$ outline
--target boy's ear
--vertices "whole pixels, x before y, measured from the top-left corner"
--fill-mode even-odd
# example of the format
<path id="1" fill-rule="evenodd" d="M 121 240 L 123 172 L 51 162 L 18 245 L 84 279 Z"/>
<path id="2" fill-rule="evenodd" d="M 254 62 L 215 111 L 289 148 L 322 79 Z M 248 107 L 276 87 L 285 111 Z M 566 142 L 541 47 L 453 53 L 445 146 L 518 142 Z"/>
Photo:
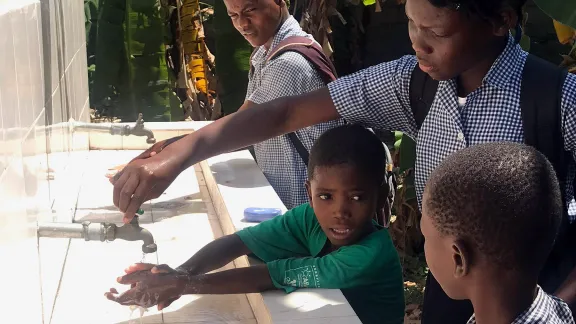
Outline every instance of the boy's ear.
<path id="1" fill-rule="evenodd" d="M 452 257 L 454 265 L 454 277 L 458 279 L 464 277 L 469 274 L 472 261 L 472 255 L 470 250 L 467 246 L 463 240 L 459 239 L 454 241 L 452 245 Z"/>
<path id="2" fill-rule="evenodd" d="M 308 197 L 309 202 L 311 207 L 313 207 L 312 202 L 311 188 L 310 181 L 308 180 L 305 181 L 305 186 Z"/>
<path id="3" fill-rule="evenodd" d="M 493 31 L 496 36 L 504 37 L 509 34 L 510 29 L 514 28 L 517 26 L 519 19 L 518 14 L 515 9 L 507 5 L 500 10 L 498 15 L 492 19 Z"/>

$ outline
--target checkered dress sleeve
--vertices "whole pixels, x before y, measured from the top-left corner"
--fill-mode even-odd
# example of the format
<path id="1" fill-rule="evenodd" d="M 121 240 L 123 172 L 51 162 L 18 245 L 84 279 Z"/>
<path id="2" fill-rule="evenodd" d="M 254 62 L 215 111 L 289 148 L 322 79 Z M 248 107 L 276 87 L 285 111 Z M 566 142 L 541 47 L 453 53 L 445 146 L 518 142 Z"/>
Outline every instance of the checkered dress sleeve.
<path id="1" fill-rule="evenodd" d="M 575 161 L 576 161 L 576 75 L 572 74 L 569 74 L 565 82 L 563 90 L 562 109 L 563 114 L 562 116 L 564 140 L 566 150 L 571 152 Z M 576 217 L 576 202 L 574 198 L 574 189 L 572 185 L 570 185 L 576 174 L 576 169 L 574 163 L 572 163 L 569 168 L 568 177 L 568 185 L 566 189 L 566 198 L 569 203 L 568 213 L 572 222 Z"/>
<path id="2" fill-rule="evenodd" d="M 369 128 L 402 131 L 413 136 L 417 133 L 416 126 L 410 106 L 409 93 L 411 75 L 417 63 L 415 56 L 405 56 L 397 60 L 380 64 L 339 79 L 328 85 L 332 99 L 340 115 L 348 122 L 361 124 Z"/>

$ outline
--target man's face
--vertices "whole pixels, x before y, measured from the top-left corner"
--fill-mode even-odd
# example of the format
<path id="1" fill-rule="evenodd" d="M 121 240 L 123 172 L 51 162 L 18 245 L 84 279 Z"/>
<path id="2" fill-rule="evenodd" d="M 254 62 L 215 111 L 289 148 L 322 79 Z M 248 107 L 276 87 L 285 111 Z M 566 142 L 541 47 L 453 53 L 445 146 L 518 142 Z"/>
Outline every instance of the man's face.
<path id="1" fill-rule="evenodd" d="M 424 246 L 426 261 L 429 269 L 448 296 L 453 299 L 467 299 L 463 290 L 463 282 L 462 278 L 455 275 L 456 267 L 455 261 L 454 246 L 455 241 L 453 237 L 440 233 L 430 216 L 427 204 L 428 195 L 425 189 L 422 206 L 421 230 L 425 240 Z"/>
<path id="2" fill-rule="evenodd" d="M 355 167 L 343 164 L 334 166 L 315 168 L 314 177 L 307 185 L 310 202 L 321 227 L 333 246 L 338 247 L 354 244 L 373 228 L 372 220 L 378 207 L 380 192 L 371 180 L 358 173 Z"/>
<path id="3" fill-rule="evenodd" d="M 468 16 L 447 8 L 438 8 L 434 6 L 427 0 L 407 0 L 405 9 L 409 22 L 409 35 L 419 62 L 420 68 L 434 79 L 439 80 L 446 80 L 451 79 L 472 68 L 480 61 L 485 59 L 487 51 L 493 47 L 496 38 L 491 24 L 476 17 Z"/>
<path id="4" fill-rule="evenodd" d="M 229 15 L 235 27 L 253 47 L 265 45 L 269 40 L 273 38 L 282 20 L 282 11 L 285 5 L 284 0 L 224 0 Z"/>

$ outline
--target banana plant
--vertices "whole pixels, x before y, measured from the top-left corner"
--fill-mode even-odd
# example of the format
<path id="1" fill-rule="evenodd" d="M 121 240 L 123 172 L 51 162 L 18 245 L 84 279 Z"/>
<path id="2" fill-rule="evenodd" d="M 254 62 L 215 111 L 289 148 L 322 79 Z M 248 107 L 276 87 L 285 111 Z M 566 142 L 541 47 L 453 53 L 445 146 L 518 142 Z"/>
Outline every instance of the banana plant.
<path id="1" fill-rule="evenodd" d="M 215 51 L 216 61 L 217 93 L 224 114 L 227 115 L 233 113 L 243 104 L 246 93 L 248 80 L 249 60 L 252 51 L 252 47 L 234 27 L 228 14 L 224 2 L 220 0 L 214 2 L 214 22 L 216 45 Z"/>
<path id="2" fill-rule="evenodd" d="M 572 0 L 534 0 L 534 3 L 545 13 L 550 17 L 560 23 L 573 28 L 576 28 L 576 1 Z"/>
<path id="3" fill-rule="evenodd" d="M 92 97 L 97 110 L 107 110 L 111 115 L 121 117 L 125 121 L 134 121 L 139 113 L 143 113 L 145 120 L 150 121 L 171 121 L 171 115 L 170 98 L 172 94 L 168 86 L 168 75 L 164 51 L 166 36 L 158 0 L 99 0 L 95 56 L 95 65 Z"/>

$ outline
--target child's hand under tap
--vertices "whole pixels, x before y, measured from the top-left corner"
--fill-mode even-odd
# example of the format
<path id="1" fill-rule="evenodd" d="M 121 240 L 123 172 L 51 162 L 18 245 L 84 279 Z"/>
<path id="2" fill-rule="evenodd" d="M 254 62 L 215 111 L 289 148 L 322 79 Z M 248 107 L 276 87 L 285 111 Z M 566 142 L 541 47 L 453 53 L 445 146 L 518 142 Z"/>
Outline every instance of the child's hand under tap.
<path id="1" fill-rule="evenodd" d="M 131 288 L 127 291 L 119 294 L 115 288 L 111 288 L 105 295 L 108 299 L 126 306 L 139 306 L 145 308 L 149 308 L 158 304 L 158 310 L 161 310 L 177 299 L 181 297 L 186 287 L 188 280 L 188 276 L 170 268 L 164 265 L 159 266 L 144 264 L 138 264 L 126 270 L 127 274 L 117 279 L 118 283 L 123 284 L 130 284 Z M 133 268 L 138 269 L 144 269 L 130 272 Z"/>

